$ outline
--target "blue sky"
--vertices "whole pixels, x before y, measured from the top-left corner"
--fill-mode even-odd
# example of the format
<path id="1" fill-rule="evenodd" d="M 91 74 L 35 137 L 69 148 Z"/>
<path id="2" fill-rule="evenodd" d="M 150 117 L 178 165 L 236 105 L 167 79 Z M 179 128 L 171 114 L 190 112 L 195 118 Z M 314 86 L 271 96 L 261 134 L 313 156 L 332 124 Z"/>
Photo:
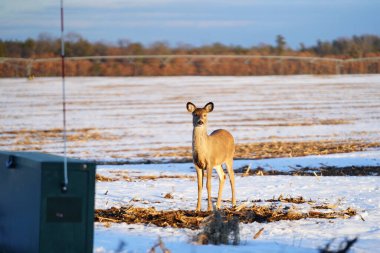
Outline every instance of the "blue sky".
<path id="1" fill-rule="evenodd" d="M 291 47 L 298 48 L 301 42 L 307 45 L 315 44 L 317 40 L 330 40 L 340 37 L 350 37 L 354 35 L 371 34 L 380 35 L 380 0 L 374 0 L 197 0 L 64 0 L 65 12 L 65 33 L 75 32 L 92 41 L 116 42 L 120 39 L 126 39 L 137 42 L 141 42 L 148 45 L 156 41 L 165 41 L 174 46 L 180 43 L 195 45 L 209 44 L 219 42 L 229 45 L 237 45 L 248 46 L 257 45 L 261 43 L 274 44 L 276 35 L 280 34 L 284 36 Z M 42 33 L 47 33 L 55 37 L 60 36 L 60 0 L 0 0 L 0 39 L 17 39 L 36 38 Z"/>

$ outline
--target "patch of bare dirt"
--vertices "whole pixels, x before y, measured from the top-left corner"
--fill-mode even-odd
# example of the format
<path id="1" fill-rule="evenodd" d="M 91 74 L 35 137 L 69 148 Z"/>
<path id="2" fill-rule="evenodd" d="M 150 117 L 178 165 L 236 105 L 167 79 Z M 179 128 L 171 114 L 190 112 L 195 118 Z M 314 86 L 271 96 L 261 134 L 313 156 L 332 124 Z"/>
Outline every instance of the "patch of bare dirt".
<path id="1" fill-rule="evenodd" d="M 352 166 L 346 167 L 324 166 L 316 168 L 303 167 L 299 168 L 294 168 L 289 171 L 279 171 L 274 169 L 272 170 L 265 170 L 260 167 L 252 168 L 248 165 L 242 167 L 234 170 L 237 174 L 241 174 L 243 176 L 254 176 L 277 175 L 281 175 L 304 176 L 351 176 L 380 176 L 380 166 Z"/>
<path id="2" fill-rule="evenodd" d="M 322 176 L 380 176 L 380 167 L 378 166 L 357 166 L 341 167 L 323 166 L 325 167 L 317 168 L 303 168 L 297 171 L 294 171 L 294 175 L 314 175 L 316 174 Z"/>

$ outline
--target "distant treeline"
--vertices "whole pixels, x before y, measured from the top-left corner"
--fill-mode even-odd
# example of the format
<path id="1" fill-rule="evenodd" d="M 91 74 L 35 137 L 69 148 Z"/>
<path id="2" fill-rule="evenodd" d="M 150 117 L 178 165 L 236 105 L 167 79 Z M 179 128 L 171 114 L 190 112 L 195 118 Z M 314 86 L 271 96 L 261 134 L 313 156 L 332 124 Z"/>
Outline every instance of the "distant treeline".
<path id="1" fill-rule="evenodd" d="M 67 75 L 76 76 L 126 76 L 141 75 L 145 76 L 166 75 L 261 75 L 284 74 L 336 74 L 338 69 L 339 73 L 380 73 L 380 61 L 362 62 L 355 62 L 338 66 L 335 62 L 325 62 L 284 60 L 252 59 L 248 60 L 231 58 L 216 61 L 211 58 L 191 60 L 185 58 L 173 59 L 167 62 L 160 59 L 120 60 L 90 60 L 70 61 L 66 62 Z M 180 44 L 176 46 L 171 46 L 164 42 L 157 42 L 147 46 L 141 43 L 124 40 L 119 40 L 116 44 L 100 42 L 91 42 L 77 34 L 69 33 L 65 39 L 65 57 L 82 56 L 146 55 L 269 55 L 290 56 L 321 57 L 342 59 L 380 56 L 380 37 L 375 35 L 354 36 L 350 38 L 341 38 L 330 41 L 317 41 L 315 45 L 307 47 L 301 43 L 298 49 L 293 49 L 288 46 L 284 37 L 280 35 L 276 36 L 275 45 L 262 44 L 250 47 L 227 45 L 217 43 L 197 47 L 185 44 Z M 0 40 L 0 57 L 21 58 L 34 58 L 32 59 L 59 57 L 61 50 L 60 39 L 43 34 L 36 39 L 28 39 L 24 41 Z M 28 74 L 43 76 L 53 76 L 60 75 L 59 62 L 39 62 L 29 66 L 24 62 L 6 62 L 0 63 L 0 77 L 24 76 Z"/>

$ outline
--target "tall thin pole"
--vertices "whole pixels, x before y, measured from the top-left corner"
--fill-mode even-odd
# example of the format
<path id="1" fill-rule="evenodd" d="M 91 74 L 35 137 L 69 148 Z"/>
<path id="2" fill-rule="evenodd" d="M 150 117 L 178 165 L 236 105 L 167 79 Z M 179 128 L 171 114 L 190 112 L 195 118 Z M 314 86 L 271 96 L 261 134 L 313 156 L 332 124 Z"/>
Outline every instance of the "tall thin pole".
<path id="1" fill-rule="evenodd" d="M 65 57 L 64 36 L 64 15 L 63 4 L 63 0 L 60 0 L 61 8 L 61 63 L 62 85 L 62 95 L 63 117 L 63 132 L 64 154 L 64 181 L 62 187 L 62 192 L 66 192 L 68 188 L 68 180 L 67 161 L 67 149 L 66 144 L 67 140 L 66 127 L 66 104 L 65 83 Z"/>

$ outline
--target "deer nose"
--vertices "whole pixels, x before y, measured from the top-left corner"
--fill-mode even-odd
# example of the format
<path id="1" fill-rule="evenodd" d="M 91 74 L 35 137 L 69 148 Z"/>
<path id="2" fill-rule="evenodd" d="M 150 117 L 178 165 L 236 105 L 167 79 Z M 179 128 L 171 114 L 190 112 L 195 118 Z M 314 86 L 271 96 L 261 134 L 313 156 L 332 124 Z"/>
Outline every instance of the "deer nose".
<path id="1" fill-rule="evenodd" d="M 197 125 L 203 125 L 205 123 L 201 120 L 198 120 Z"/>

